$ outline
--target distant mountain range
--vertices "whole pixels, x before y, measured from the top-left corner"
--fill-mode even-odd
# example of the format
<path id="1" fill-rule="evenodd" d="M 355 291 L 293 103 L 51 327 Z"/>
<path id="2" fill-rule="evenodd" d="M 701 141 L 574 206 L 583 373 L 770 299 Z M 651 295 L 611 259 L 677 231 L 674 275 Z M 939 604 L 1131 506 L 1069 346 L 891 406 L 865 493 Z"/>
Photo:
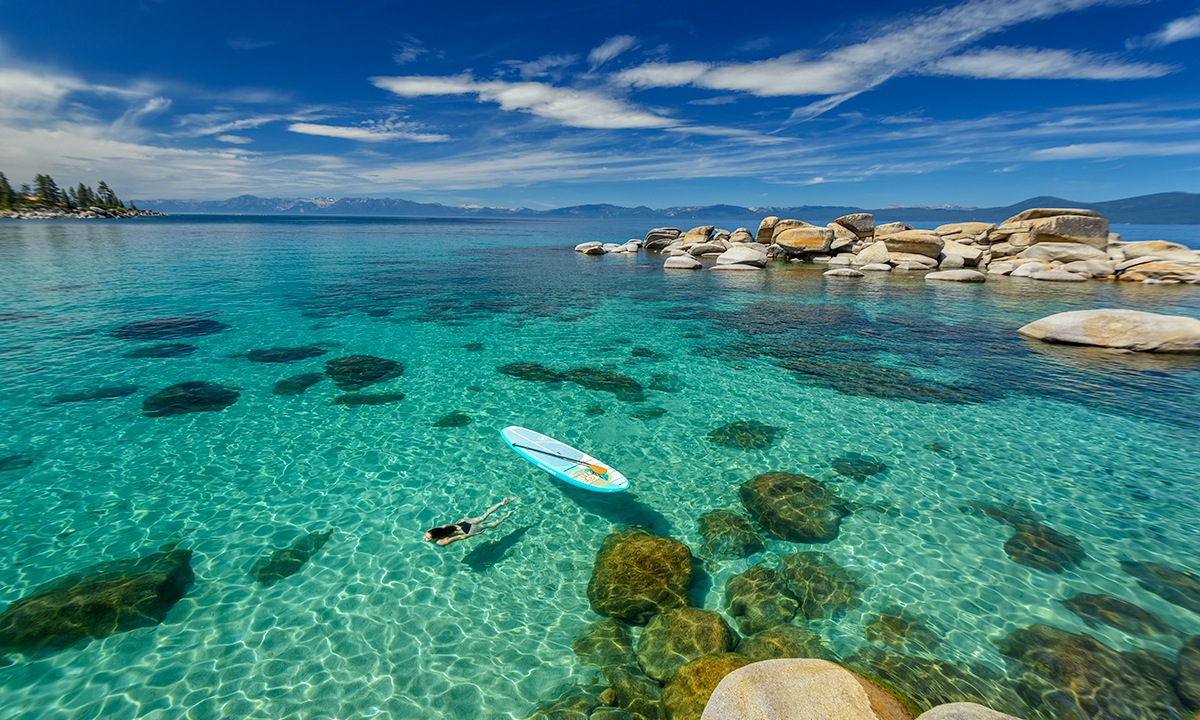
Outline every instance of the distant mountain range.
<path id="1" fill-rule="evenodd" d="M 728 205 L 689 206 L 657 209 L 641 206 L 631 208 L 607 204 L 579 205 L 548 210 L 448 205 L 382 198 L 265 198 L 249 195 L 214 201 L 151 199 L 134 201 L 139 207 L 179 214 L 296 215 L 456 218 L 460 217 L 513 218 L 645 219 L 649 221 L 691 220 L 703 222 L 740 221 L 747 223 L 769 215 L 801 219 L 811 222 L 828 222 L 841 215 L 858 212 L 872 212 L 879 221 L 935 222 L 942 223 L 968 221 L 998 222 L 1030 207 L 1065 207 L 1094 209 L 1114 223 L 1175 224 L 1200 224 L 1200 194 L 1173 192 L 1091 203 L 1046 196 L 1034 197 L 1009 206 L 985 208 L 912 206 L 871 209 L 843 206 L 747 207 Z"/>

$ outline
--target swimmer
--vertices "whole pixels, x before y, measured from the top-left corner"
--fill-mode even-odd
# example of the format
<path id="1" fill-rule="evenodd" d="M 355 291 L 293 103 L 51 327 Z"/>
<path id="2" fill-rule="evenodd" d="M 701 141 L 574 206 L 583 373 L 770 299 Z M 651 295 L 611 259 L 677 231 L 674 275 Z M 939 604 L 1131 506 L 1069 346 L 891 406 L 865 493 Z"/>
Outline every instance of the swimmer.
<path id="1" fill-rule="evenodd" d="M 483 515 L 477 517 L 460 519 L 454 523 L 433 528 L 425 532 L 423 541 L 434 542 L 440 546 L 445 546 L 451 543 L 482 534 L 487 530 L 498 526 L 514 514 L 510 511 L 500 519 L 487 523 L 483 522 L 486 518 L 502 506 L 516 499 L 515 497 L 507 497 L 487 509 Z"/>

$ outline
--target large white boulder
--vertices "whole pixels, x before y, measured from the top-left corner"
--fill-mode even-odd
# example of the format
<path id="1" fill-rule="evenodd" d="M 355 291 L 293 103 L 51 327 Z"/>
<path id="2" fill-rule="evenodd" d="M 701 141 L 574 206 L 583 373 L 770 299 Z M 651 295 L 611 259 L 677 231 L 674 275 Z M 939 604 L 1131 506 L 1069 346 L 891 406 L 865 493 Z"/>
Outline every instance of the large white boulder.
<path id="1" fill-rule="evenodd" d="M 698 226 L 689 230 L 683 235 L 682 240 L 686 243 L 690 242 L 695 243 L 702 243 L 707 242 L 712 238 L 715 227 L 710 225 L 708 226 Z"/>
<path id="2" fill-rule="evenodd" d="M 646 235 L 644 239 L 644 247 L 648 250 L 660 250 L 677 241 L 681 235 L 680 228 L 661 227 L 650 230 Z"/>
<path id="3" fill-rule="evenodd" d="M 735 670 L 723 677 L 710 696 L 700 720 L 911 720 L 912 716 L 901 702 L 870 680 L 832 662 L 818 659 L 780 659 L 757 662 Z"/>
<path id="4" fill-rule="evenodd" d="M 1025 258 L 1046 261 L 1057 261 L 1065 263 L 1078 261 L 1095 260 L 1108 260 L 1108 252 L 1082 243 L 1042 242 L 1022 250 L 1018 255 Z"/>
<path id="5" fill-rule="evenodd" d="M 788 254 L 812 253 L 824 253 L 830 250 L 834 237 L 833 231 L 826 228 L 809 226 L 805 227 L 793 227 L 779 231 L 777 225 L 777 230 L 774 236 L 774 242 L 784 248 Z"/>
<path id="6" fill-rule="evenodd" d="M 877 228 L 877 234 L 886 244 L 891 253 L 906 253 L 922 255 L 936 259 L 943 250 L 945 242 L 936 232 L 924 230 L 908 230 L 884 236 Z"/>
<path id="7" fill-rule="evenodd" d="M 844 267 L 827 270 L 823 274 L 824 277 L 840 277 L 859 278 L 864 277 L 864 273 L 852 268 Z"/>
<path id="8" fill-rule="evenodd" d="M 916 720 L 1019 720 L 1013 716 L 996 711 L 979 704 L 967 702 L 957 702 L 937 706 L 921 714 Z"/>
<path id="9" fill-rule="evenodd" d="M 860 252 L 856 256 L 853 263 L 861 265 L 887 263 L 890 261 L 890 255 L 885 243 L 881 242 L 876 242 L 867 246 Z"/>
<path id="10" fill-rule="evenodd" d="M 871 237 L 875 232 L 874 216 L 869 213 L 854 213 L 839 217 L 833 222 L 848 229 L 854 233 L 857 237 L 862 238 Z"/>
<path id="11" fill-rule="evenodd" d="M 1082 282 L 1088 280 L 1088 277 L 1057 268 L 1032 273 L 1029 277 L 1033 280 L 1059 282 Z"/>
<path id="12" fill-rule="evenodd" d="M 961 269 L 954 269 L 928 273 L 924 279 L 927 281 L 944 281 L 966 283 L 982 283 L 986 281 L 985 275 L 975 270 Z"/>
<path id="13" fill-rule="evenodd" d="M 1126 259 L 1130 259 L 1146 257 L 1185 263 L 1200 264 L 1200 253 L 1181 244 L 1158 240 L 1123 243 L 1120 248 Z"/>
<path id="14" fill-rule="evenodd" d="M 672 270 L 676 269 L 689 270 L 700 270 L 703 264 L 690 255 L 684 254 L 670 257 L 664 262 L 664 269 Z"/>
<path id="15" fill-rule="evenodd" d="M 766 245 L 770 245 L 773 241 L 774 229 L 780 218 L 776 216 L 767 216 L 761 221 L 756 234 L 756 242 Z"/>
<path id="16" fill-rule="evenodd" d="M 583 242 L 575 246 L 574 251 L 580 253 L 589 254 L 589 251 L 599 248 L 602 252 L 596 254 L 603 254 L 603 243 L 598 241 Z"/>
<path id="17" fill-rule="evenodd" d="M 766 266 L 767 256 L 764 250 L 758 249 L 762 246 L 737 244 L 727 250 L 717 257 L 716 262 L 717 266 L 740 264 L 762 268 Z"/>
<path id="18" fill-rule="evenodd" d="M 1096 346 L 1137 351 L 1190 353 L 1200 351 L 1200 320 L 1181 316 L 1172 316 L 1121 309 L 1102 309 L 1067 312 L 1051 315 L 1023 326 L 1017 331 L 1022 335 L 1047 342 Z"/>

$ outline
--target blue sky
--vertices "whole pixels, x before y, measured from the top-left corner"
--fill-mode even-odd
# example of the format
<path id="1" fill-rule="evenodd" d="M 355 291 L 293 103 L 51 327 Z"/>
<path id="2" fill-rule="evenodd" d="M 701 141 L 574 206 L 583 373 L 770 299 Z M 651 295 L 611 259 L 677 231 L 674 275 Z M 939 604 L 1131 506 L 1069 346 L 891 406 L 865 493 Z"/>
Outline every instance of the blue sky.
<path id="1" fill-rule="evenodd" d="M 116 4 L 63 0 L 50 4 L 0 0 L 0 168 L 16 183 L 46 171 L 62 184 L 105 179 L 127 198 L 222 198 L 245 193 L 267 196 L 387 196 L 459 204 L 548 207 L 595 202 L 655 205 L 1003 205 L 1042 193 L 1088 201 L 1175 190 L 1200 191 L 1200 0 L 970 0 L 947 3 L 622 2 L 612 1 L 493 3 L 136 1 Z"/>

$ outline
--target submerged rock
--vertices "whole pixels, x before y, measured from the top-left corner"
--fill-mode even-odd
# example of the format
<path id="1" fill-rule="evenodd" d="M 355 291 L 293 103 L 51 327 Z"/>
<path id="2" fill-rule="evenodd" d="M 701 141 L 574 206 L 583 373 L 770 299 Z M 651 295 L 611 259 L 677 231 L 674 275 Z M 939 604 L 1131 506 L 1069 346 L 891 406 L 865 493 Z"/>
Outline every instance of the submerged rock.
<path id="1" fill-rule="evenodd" d="M 643 624 L 655 614 L 688 605 L 687 592 L 692 580 L 691 553 L 687 546 L 672 539 L 654 536 L 640 529 L 630 529 L 611 534 L 603 542 L 597 554 L 587 592 L 591 608 L 599 614 L 618 618 L 630 623 Z"/>
<path id="2" fill-rule="evenodd" d="M 1048 572 L 1059 573 L 1080 564 L 1086 555 L 1077 537 L 1057 531 L 1042 523 L 1023 523 L 1014 526 L 1014 534 L 1004 545 L 1005 551 L 1014 562 Z"/>
<path id="3" fill-rule="evenodd" d="M 661 683 L 667 683 L 681 666 L 704 655 L 732 650 L 737 642 L 737 637 L 718 613 L 691 607 L 684 607 L 670 610 L 654 616 L 649 622 L 639 638 L 637 646 L 637 657 L 640 666 L 647 676 Z"/>
<path id="4" fill-rule="evenodd" d="M 730 673 L 711 696 L 703 715 L 710 720 L 905 720 L 912 720 L 912 715 L 903 703 L 871 680 L 829 661 L 817 659 L 784 659 L 757 663 Z"/>
<path id="5" fill-rule="evenodd" d="M 270 556 L 257 560 L 250 570 L 250 575 L 263 586 L 269 586 L 298 572 L 326 543 L 333 533 L 332 528 L 322 532 L 312 532 L 299 538 L 287 547 L 274 551 Z"/>
<path id="6" fill-rule="evenodd" d="M 619 400 L 626 402 L 641 402 L 645 400 L 644 388 L 635 380 L 622 374 L 597 368 L 587 367 L 578 367 L 566 371 L 563 375 L 563 379 L 588 389 L 612 393 Z"/>
<path id="7" fill-rule="evenodd" d="M 1001 653 L 1025 665 L 1030 671 L 1061 691 L 1059 702 L 1079 713 L 1081 717 L 1128 718 L 1169 718 L 1182 716 L 1183 709 L 1178 698 L 1168 685 L 1156 677 L 1146 675 L 1141 667 L 1127 657 L 1086 634 L 1077 634 L 1042 624 L 1037 624 L 1014 631 L 997 643 Z M 1067 714 L 1059 709 L 1056 717 L 1063 717 Z"/>
<path id="8" fill-rule="evenodd" d="M 766 660 L 796 658 L 816 658 L 837 662 L 837 657 L 827 648 L 819 635 L 805 627 L 792 624 L 782 624 L 743 639 L 736 648 L 736 652 L 756 662 Z"/>
<path id="9" fill-rule="evenodd" d="M 276 382 L 273 386 L 272 392 L 276 395 L 291 396 L 301 395 L 310 387 L 325 379 L 325 374 L 315 372 L 301 374 L 289 377 Z"/>
<path id="10" fill-rule="evenodd" d="M 347 393 L 337 396 L 331 403 L 347 407 L 372 406 L 394 403 L 402 400 L 406 397 L 404 393 Z"/>
<path id="11" fill-rule="evenodd" d="M 0 457 L 0 472 L 6 472 L 29 468 L 33 463 L 33 459 L 28 453 L 16 453 Z"/>
<path id="12" fill-rule="evenodd" d="M 324 355 L 327 351 L 319 346 L 309 345 L 311 346 L 265 348 L 252 350 L 245 354 L 246 359 L 252 362 L 263 363 L 291 363 Z"/>
<path id="13" fill-rule="evenodd" d="M 184 357 L 195 352 L 200 348 L 194 345 L 182 343 L 167 343 L 141 347 L 122 354 L 126 358 L 153 358 L 158 359 Z"/>
<path id="14" fill-rule="evenodd" d="M 66 648 L 84 639 L 98 639 L 137 628 L 161 623 L 173 605 L 184 596 L 194 577 L 190 564 L 191 550 L 178 550 L 167 553 L 157 553 L 141 558 L 104 563 L 57 579 L 35 589 L 32 594 L 11 603 L 0 617 L 0 650 L 27 653 Z"/>
<path id="15" fill-rule="evenodd" d="M 1141 587 L 1179 606 L 1200 614 L 1200 577 L 1189 571 L 1180 570 L 1161 563 L 1134 561 L 1125 560 L 1120 563 L 1122 569 L 1137 579 Z"/>
<path id="16" fill-rule="evenodd" d="M 469 352 L 480 352 L 484 350 L 484 344 L 479 342 L 472 342 L 461 345 L 461 347 L 465 350 Z"/>
<path id="17" fill-rule="evenodd" d="M 123 340 L 164 340 L 211 335 L 227 329 L 229 325 L 207 318 L 184 318 L 167 318 L 135 322 L 120 326 L 109 333 L 112 337 Z"/>
<path id="18" fill-rule="evenodd" d="M 628 625 L 621 621 L 613 618 L 607 618 L 588 624 L 587 629 L 576 638 L 572 645 L 574 651 L 583 661 L 602 668 L 613 665 L 625 665 L 636 664 L 637 659 L 633 646 L 633 639 Z"/>
<path id="19" fill-rule="evenodd" d="M 680 667 L 662 691 L 662 707 L 665 720 L 699 720 L 710 697 L 722 679 L 733 671 L 750 664 L 748 659 L 734 653 L 720 653 L 702 656 Z"/>
<path id="20" fill-rule="evenodd" d="M 660 418 L 669 412 L 664 408 L 658 407 L 648 407 L 636 410 L 630 413 L 630 417 L 641 420 L 652 420 Z"/>
<path id="21" fill-rule="evenodd" d="M 1158 617 L 1134 604 L 1109 595 L 1080 593 L 1060 602 L 1078 616 L 1090 627 L 1096 628 L 1098 624 L 1104 624 L 1121 629 L 1132 634 L 1147 635 L 1156 633 L 1163 634 L 1174 634 L 1175 630 L 1161 621 Z"/>
<path id="22" fill-rule="evenodd" d="M 783 472 L 768 472 L 755 477 L 739 487 L 739 497 L 749 513 L 770 534 L 780 539 L 795 542 L 826 542 L 837 537 L 841 518 L 848 514 L 847 508 L 818 481 L 806 475 Z"/>
<path id="23" fill-rule="evenodd" d="M 867 623 L 864 629 L 864 636 L 868 641 L 885 645 L 894 649 L 922 650 L 928 652 L 937 648 L 941 642 L 942 631 L 932 626 L 928 620 L 907 606 L 892 605 L 879 613 L 866 618 Z"/>
<path id="24" fill-rule="evenodd" d="M 989 385 L 966 383 L 944 384 L 919 378 L 903 369 L 881 367 L 867 363 L 851 363 L 793 358 L 779 362 L 780 367 L 798 373 L 806 384 L 827 388 L 848 396 L 910 401 L 920 403 L 949 404 L 968 404 L 995 401 L 1003 395 Z"/>
<path id="25" fill-rule="evenodd" d="M 392 360 L 366 355 L 352 355 L 326 361 L 325 372 L 342 391 L 354 391 L 401 376 L 404 370 L 403 364 Z"/>
<path id="26" fill-rule="evenodd" d="M 780 574 L 786 582 L 790 593 L 799 601 L 799 613 L 810 619 L 828 617 L 836 613 L 856 607 L 859 603 L 859 595 L 866 586 L 827 555 L 817 552 L 804 552 L 785 555 L 781 560 Z"/>
<path id="27" fill-rule="evenodd" d="M 138 386 L 131 384 L 123 384 L 119 385 L 105 386 L 87 390 L 60 394 L 50 398 L 49 405 L 78 402 L 95 401 L 125 397 L 132 394 L 138 390 Z"/>
<path id="28" fill-rule="evenodd" d="M 645 675 L 635 662 L 629 665 L 612 665 L 603 669 L 603 673 L 610 686 L 616 703 L 621 709 L 608 708 L 597 711 L 590 716 L 588 720 L 600 720 L 604 717 L 614 720 L 657 720 L 661 715 L 660 701 L 661 697 L 661 688 L 659 684 Z M 605 712 L 604 716 L 598 716 L 600 712 Z"/>
<path id="29" fill-rule="evenodd" d="M 1190 637 L 1184 642 L 1179 654 L 1179 669 L 1176 687 L 1179 695 L 1190 709 L 1200 711 L 1200 635 Z"/>
<path id="30" fill-rule="evenodd" d="M 706 556 L 721 558 L 737 558 L 746 557 L 765 549 L 765 544 L 750 522 L 746 518 L 727 510 L 717 510 L 702 515 L 698 520 L 699 531 L 704 540 L 703 550 Z"/>
<path id="31" fill-rule="evenodd" d="M 432 427 L 443 428 L 452 428 L 463 427 L 472 423 L 472 418 L 465 413 L 456 411 L 446 415 L 433 423 Z"/>
<path id="32" fill-rule="evenodd" d="M 988 667 L 977 664 L 966 665 L 930 658 L 891 652 L 875 646 L 865 646 L 843 659 L 843 664 L 856 671 L 886 684 L 916 706 L 918 710 L 925 710 L 948 703 L 963 702 L 976 703 L 1021 717 L 1026 717 L 1026 705 L 1016 693 L 1006 685 L 1005 678 Z"/>
<path id="33" fill-rule="evenodd" d="M 588 720 L 594 710 L 600 707 L 602 703 L 600 698 L 601 686 L 582 687 L 575 684 L 563 690 L 558 690 L 558 696 L 553 699 L 539 703 L 526 720 Z"/>
<path id="34" fill-rule="evenodd" d="M 707 434 L 710 441 L 728 447 L 742 449 L 764 449 L 773 444 L 776 439 L 782 435 L 782 429 L 777 427 L 751 420 L 734 422 L 725 425 L 712 430 Z"/>
<path id="35" fill-rule="evenodd" d="M 760 563 L 751 567 L 743 573 L 730 577 L 725 583 L 725 601 L 728 614 L 735 619 L 739 630 L 745 635 L 753 635 L 790 622 L 795 616 L 800 604 L 791 593 L 786 581 L 778 570 Z"/>
<path id="36" fill-rule="evenodd" d="M 239 392 L 225 386 L 201 381 L 189 381 L 170 386 L 147 398 L 142 402 L 143 414 L 149 417 L 163 417 L 198 412 L 214 412 L 223 410 L 236 402 L 239 396 Z"/>
<path id="37" fill-rule="evenodd" d="M 563 374 L 534 362 L 516 362 L 497 367 L 497 371 L 503 374 L 523 380 L 536 382 L 555 383 L 564 381 Z"/>
<path id="38" fill-rule="evenodd" d="M 887 465 L 874 457 L 852 452 L 831 462 L 832 469 L 839 474 L 861 482 L 868 477 L 887 471 Z"/>

